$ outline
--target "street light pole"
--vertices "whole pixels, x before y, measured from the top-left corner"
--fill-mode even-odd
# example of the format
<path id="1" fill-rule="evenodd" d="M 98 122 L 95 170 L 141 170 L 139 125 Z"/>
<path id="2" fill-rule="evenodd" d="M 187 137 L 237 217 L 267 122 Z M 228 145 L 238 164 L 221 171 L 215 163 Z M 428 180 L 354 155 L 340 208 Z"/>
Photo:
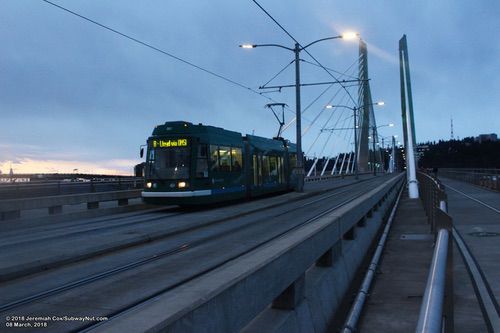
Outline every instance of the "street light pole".
<path id="1" fill-rule="evenodd" d="M 301 119 L 301 105 L 300 82 L 300 61 L 299 56 L 301 49 L 299 43 L 296 43 L 294 48 L 295 58 L 295 79 L 296 101 L 296 133 L 297 155 L 296 169 L 297 177 L 297 192 L 303 192 L 304 182 L 303 155 L 302 157 Z"/>
<path id="2" fill-rule="evenodd" d="M 319 39 L 312 42 L 303 47 L 301 47 L 299 43 L 295 43 L 295 47 L 293 49 L 279 44 L 244 44 L 240 45 L 241 48 L 248 49 L 259 47 L 271 46 L 286 49 L 294 52 L 295 56 L 295 69 L 296 73 L 295 78 L 296 102 L 296 133 L 297 155 L 296 170 L 295 170 L 297 177 L 297 192 L 303 192 L 304 182 L 304 163 L 302 150 L 301 117 L 301 108 L 300 85 L 300 60 L 299 55 L 301 51 L 318 42 L 340 38 L 347 39 L 352 39 L 360 37 L 357 33 L 348 32 L 341 35 Z"/>

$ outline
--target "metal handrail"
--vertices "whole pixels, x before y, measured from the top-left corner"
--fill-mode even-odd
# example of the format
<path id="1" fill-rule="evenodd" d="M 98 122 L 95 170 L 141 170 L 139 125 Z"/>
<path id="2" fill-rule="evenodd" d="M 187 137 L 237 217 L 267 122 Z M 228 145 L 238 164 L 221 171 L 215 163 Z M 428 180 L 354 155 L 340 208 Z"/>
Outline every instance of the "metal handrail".
<path id="1" fill-rule="evenodd" d="M 453 253 L 451 232 L 452 224 L 452 219 L 447 213 L 447 198 L 444 187 L 437 179 L 425 173 L 419 172 L 418 175 L 420 196 L 431 227 L 431 231 L 436 234 L 436 243 L 423 300 L 420 311 L 419 319 L 415 333 L 453 332 Z"/>
<path id="2" fill-rule="evenodd" d="M 461 169 L 440 169 L 439 174 L 445 177 L 457 180 L 466 182 L 483 187 L 496 191 L 500 191 L 500 169 L 471 169 L 467 168 Z"/>
<path id="3" fill-rule="evenodd" d="M 430 270 L 420 312 L 416 333 L 425 333 L 423 332 L 435 333 L 442 332 L 443 315 L 443 307 L 445 296 L 446 272 L 446 265 L 448 252 L 449 232 L 445 229 L 441 229 L 438 233 L 437 241 L 435 247 Z"/>

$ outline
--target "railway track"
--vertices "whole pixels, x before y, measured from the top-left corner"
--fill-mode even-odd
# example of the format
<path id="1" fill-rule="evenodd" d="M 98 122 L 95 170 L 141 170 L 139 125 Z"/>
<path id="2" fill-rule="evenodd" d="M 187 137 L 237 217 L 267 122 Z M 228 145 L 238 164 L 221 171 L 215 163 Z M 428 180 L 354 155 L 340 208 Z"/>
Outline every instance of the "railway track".
<path id="1" fill-rule="evenodd" d="M 227 221 L 257 211 L 253 209 L 244 208 L 241 212 L 235 213 L 231 205 L 218 210 L 211 209 L 199 210 L 190 213 L 178 208 L 171 208 L 156 210 L 145 215 L 135 214 L 117 217 L 95 219 L 74 225 L 49 228 L 44 226 L 28 232 L 21 230 L 14 233 L 5 233 L 0 241 L 0 262 L 8 262 L 8 266 L 3 265 L 0 275 L 0 281 L 6 281 L 78 261 L 86 260 L 90 258 L 163 239 L 188 231 Z M 262 205 L 257 210 L 274 208 L 289 203 L 282 200 L 276 204 Z M 23 264 L 18 265 L 7 258 L 17 256 L 17 261 Z M 366 179 L 356 182 L 360 184 L 374 181 L 373 179 Z M 52 246 L 47 249 L 46 245 L 49 240 Z M 322 195 L 329 196 L 328 192 L 324 194 L 318 194 L 320 200 Z M 301 197 L 296 197 L 291 199 L 300 201 Z M 33 257 L 30 253 L 37 253 L 37 258 Z M 222 213 L 211 214 L 215 211 L 222 211 Z M 76 248 L 73 244 L 79 244 Z M 63 253 L 60 249 L 66 249 Z"/>
<path id="2" fill-rule="evenodd" d="M 21 312 L 37 315 L 56 310 L 46 304 L 57 304 L 56 308 L 75 298 L 88 298 L 94 296 L 99 305 L 97 315 L 111 318 L 148 301 L 158 295 L 167 292 L 236 258 L 268 243 L 298 228 L 319 218 L 357 198 L 366 189 L 366 184 L 357 184 L 347 188 L 339 189 L 309 199 L 295 202 L 293 208 L 278 206 L 271 211 L 244 215 L 228 223 L 214 223 L 193 229 L 188 232 L 178 234 L 175 240 L 162 240 L 141 248 L 138 259 L 130 261 L 130 253 L 122 253 L 125 260 L 122 264 L 109 269 L 97 271 L 93 274 L 88 274 L 76 279 L 55 285 L 51 288 L 23 295 L 19 293 L 7 301 L 3 299 L 0 311 L 4 315 Z M 105 289 L 107 294 L 118 295 L 120 287 L 112 282 L 118 280 L 122 282 L 129 281 L 125 284 L 137 285 L 149 281 L 141 297 L 130 297 L 130 291 L 126 292 L 125 300 L 117 301 L 115 296 L 110 304 L 99 303 L 99 296 Z M 24 285 L 40 284 L 44 279 L 43 275 L 9 283 L 5 288 L 22 290 Z M 113 262 L 121 262 L 109 257 L 113 254 L 108 253 L 105 257 L 98 258 L 80 266 L 75 265 L 73 269 L 85 271 L 86 266 L 101 266 L 104 261 Z M 209 261 L 193 267 L 181 266 L 187 261 L 194 262 L 208 252 L 216 252 Z M 164 276 L 168 272 L 173 273 L 160 286 L 152 287 L 149 283 L 153 283 L 155 279 L 147 275 Z M 91 329 L 91 325 L 75 325 L 70 328 L 78 330 L 84 328 Z M 149 254 L 144 256 L 145 248 L 149 246 Z M 70 273 L 67 266 L 63 272 L 64 275 Z M 56 274 L 58 270 L 52 270 L 48 276 Z M 298 219 L 291 219 L 297 216 L 304 216 Z M 129 249 L 121 252 L 129 252 L 134 249 Z M 318 209 L 320 213 L 312 213 Z M 100 311 L 103 306 L 106 310 Z M 376 183 L 377 179 L 371 181 Z"/>

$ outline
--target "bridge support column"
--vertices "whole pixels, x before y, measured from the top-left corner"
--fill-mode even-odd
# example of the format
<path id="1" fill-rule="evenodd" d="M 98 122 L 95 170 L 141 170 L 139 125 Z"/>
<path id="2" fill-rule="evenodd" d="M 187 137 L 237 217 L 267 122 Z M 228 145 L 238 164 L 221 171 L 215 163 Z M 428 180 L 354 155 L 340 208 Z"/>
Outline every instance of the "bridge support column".
<path id="1" fill-rule="evenodd" d="M 305 295 L 305 273 L 302 273 L 301 276 L 282 292 L 273 302 L 273 308 L 285 310 L 291 310 L 295 309 L 297 305 L 301 302 Z"/>

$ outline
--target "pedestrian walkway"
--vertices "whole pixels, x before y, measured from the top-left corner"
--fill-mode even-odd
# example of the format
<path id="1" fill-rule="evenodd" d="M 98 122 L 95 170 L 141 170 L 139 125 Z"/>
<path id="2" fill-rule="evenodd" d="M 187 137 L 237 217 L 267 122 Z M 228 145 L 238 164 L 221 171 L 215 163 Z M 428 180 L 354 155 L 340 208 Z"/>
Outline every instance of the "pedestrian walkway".
<path id="1" fill-rule="evenodd" d="M 358 332 L 414 332 L 416 328 L 419 314 L 434 250 L 434 237 L 430 232 L 430 228 L 420 199 L 409 199 L 406 192 L 401 199 L 386 245 L 380 266 L 358 327 Z M 454 332 L 487 332 L 482 316 L 479 304 L 476 299 L 472 285 L 461 257 L 455 246 L 454 251 L 454 311 L 455 317 Z"/>
<path id="2" fill-rule="evenodd" d="M 364 313 L 359 325 L 359 332 L 412 332 L 416 329 L 421 302 L 425 289 L 428 272 L 432 258 L 434 241 L 421 201 L 409 198 L 405 192 L 402 197 L 389 235 L 376 279 L 365 307 Z"/>

